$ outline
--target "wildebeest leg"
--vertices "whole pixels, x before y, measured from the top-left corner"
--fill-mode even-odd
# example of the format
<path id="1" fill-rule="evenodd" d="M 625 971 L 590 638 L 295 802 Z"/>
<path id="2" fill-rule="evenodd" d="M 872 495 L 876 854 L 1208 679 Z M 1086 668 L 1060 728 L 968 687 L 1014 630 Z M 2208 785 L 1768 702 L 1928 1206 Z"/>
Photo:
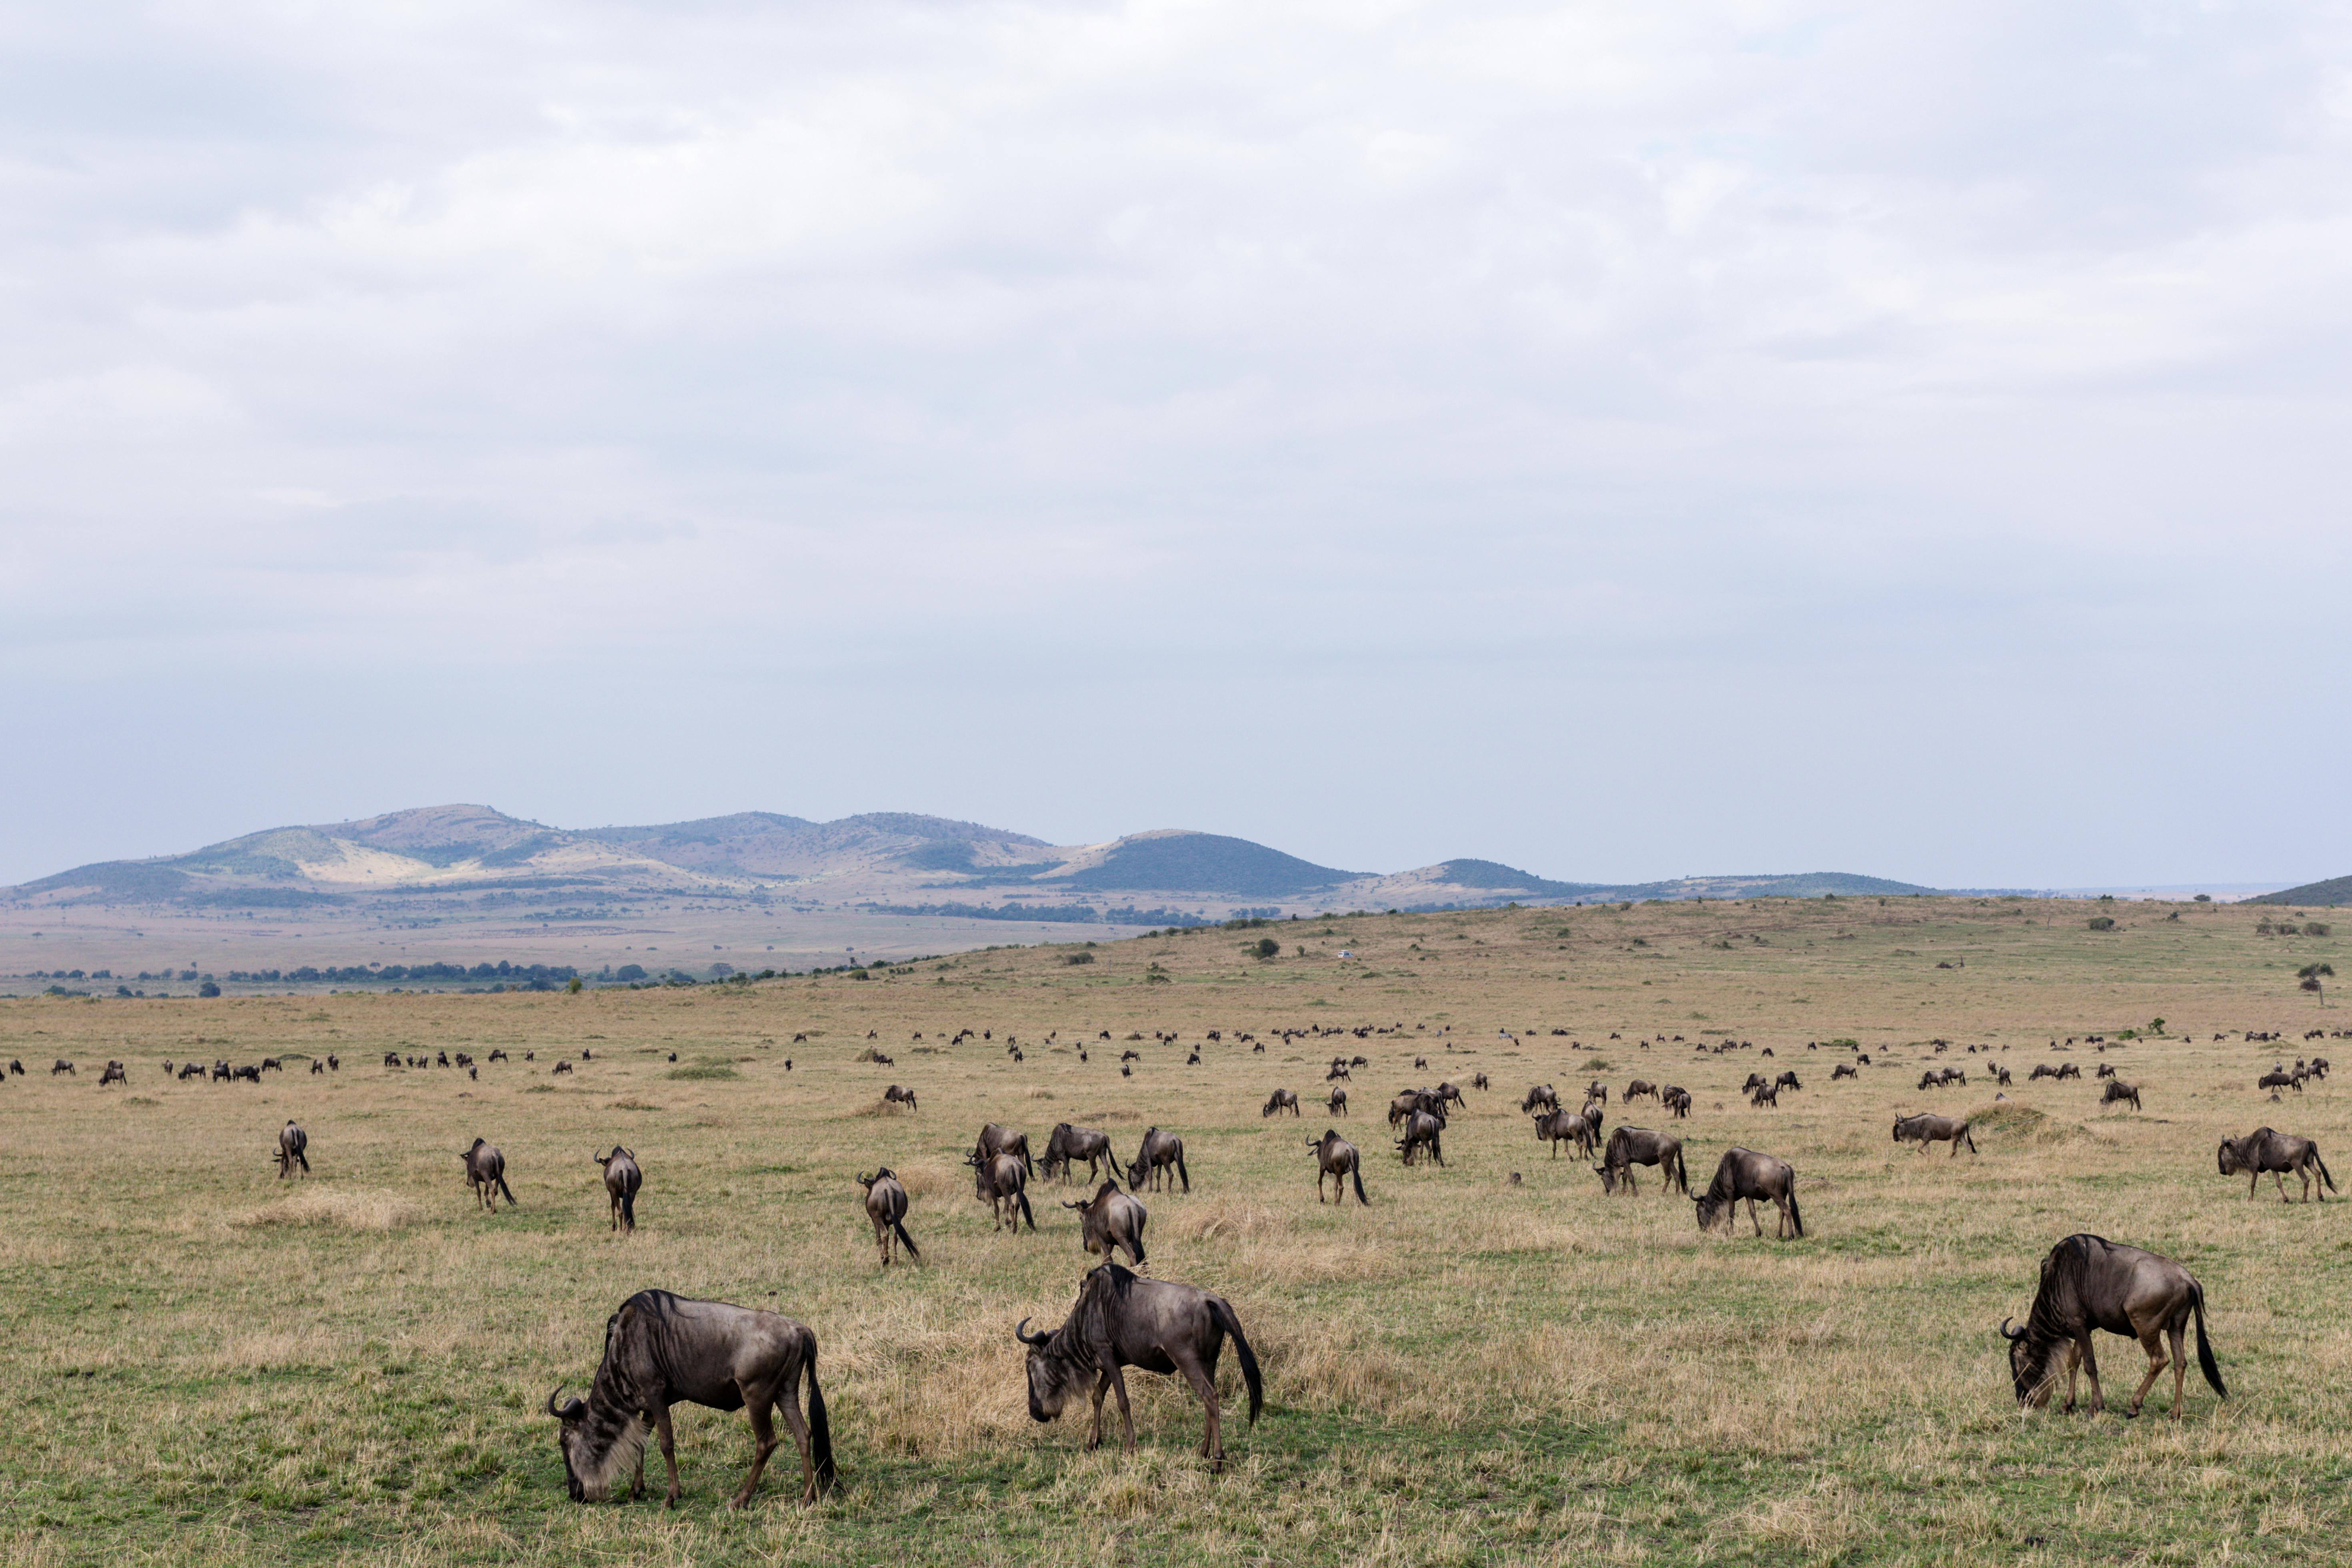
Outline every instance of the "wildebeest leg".
<path id="1" fill-rule="evenodd" d="M 1102 1437 L 1102 1412 L 1103 1403 L 1110 1389 L 1110 1374 L 1107 1372 L 1098 1372 L 1097 1380 L 1092 1397 L 1093 1416 L 1090 1432 L 1086 1446 L 1089 1450 L 1098 1447 Z"/>
<path id="2" fill-rule="evenodd" d="M 734 1509 L 745 1508 L 760 1483 L 765 1466 L 778 1443 L 774 1431 L 772 1408 L 776 1402 L 776 1386 L 738 1384 L 755 1439 L 755 1451 L 751 1468 L 730 1506 Z"/>
<path id="3" fill-rule="evenodd" d="M 1131 1456 L 1137 1449 L 1129 1400 L 1122 1374 L 1115 1360 L 1106 1362 L 1105 1373 L 1117 1398 L 1123 1426 L 1123 1450 Z"/>
<path id="4" fill-rule="evenodd" d="M 630 1500 L 633 1503 L 642 1495 L 645 1461 L 645 1446 L 642 1441 L 638 1444 L 630 1492 Z"/>
<path id="5" fill-rule="evenodd" d="M 667 1508 L 675 1507 L 681 1494 L 675 1454 L 673 1429 L 667 1405 L 661 1405 L 653 1412 L 660 1451 L 667 1467 L 669 1484 L 664 1506 Z"/>
<path id="6" fill-rule="evenodd" d="M 1758 1215 L 1757 1199 L 1750 1197 L 1747 1200 L 1752 1226 L 1757 1237 L 1760 1239 L 1760 1221 Z"/>
<path id="7" fill-rule="evenodd" d="M 2288 1202 L 2284 1192 L 2283 1176 L 2283 1171 L 2275 1169 L 2273 1172 L 2282 1203 Z"/>
<path id="8" fill-rule="evenodd" d="M 1213 1474 L 1221 1471 L 1224 1458 L 1221 1433 L 1220 1409 L 1214 1378 L 1195 1361 L 1189 1358 L 1180 1363 L 1179 1369 L 1202 1400 L 1206 1412 L 1206 1421 L 1201 1453 L 1211 1459 Z"/>
<path id="9" fill-rule="evenodd" d="M 2140 1337 L 2140 1344 L 2149 1358 L 2149 1364 L 2141 1384 L 2136 1391 L 2126 1414 L 2126 1418 L 2137 1418 L 2148 1391 L 2168 1363 L 2162 1344 L 2163 1326 L 2159 1323 L 2151 1325 Z M 2177 1394 L 2175 1411 L 2177 1417 L 2179 1406 Z"/>
<path id="10" fill-rule="evenodd" d="M 1621 1173 L 1622 1178 L 1625 1184 L 1629 1194 L 1638 1195 L 1638 1186 L 1632 1165 L 1628 1164 Z"/>
<path id="11" fill-rule="evenodd" d="M 2095 1415 L 2104 1412 L 2104 1397 L 2095 1363 L 2095 1355 L 2090 1331 L 2086 1329 L 2079 1343 L 2077 1360 L 2090 1387 L 2090 1413 Z M 2072 1394 L 2072 1379 L 2070 1373 L 2070 1397 Z"/>

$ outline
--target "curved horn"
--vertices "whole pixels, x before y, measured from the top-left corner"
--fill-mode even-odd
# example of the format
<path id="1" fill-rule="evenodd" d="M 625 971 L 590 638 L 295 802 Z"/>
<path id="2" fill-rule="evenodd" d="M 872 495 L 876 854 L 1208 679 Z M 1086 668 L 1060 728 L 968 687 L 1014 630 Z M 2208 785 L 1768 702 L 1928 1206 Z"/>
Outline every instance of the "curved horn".
<path id="1" fill-rule="evenodd" d="M 2026 1337 L 2027 1331 L 2021 1329 L 2013 1330 L 2010 1327 L 2011 1319 L 2005 1317 L 2000 1327 L 2000 1331 L 2006 1340 L 2021 1341 Z"/>
<path id="2" fill-rule="evenodd" d="M 1015 1331 L 1016 1338 L 1025 1344 L 1041 1345 L 1045 1344 L 1051 1339 L 1051 1335 L 1043 1331 L 1033 1334 L 1025 1331 L 1031 1320 L 1024 1317 L 1017 1326 Z"/>
<path id="3" fill-rule="evenodd" d="M 560 1383 L 551 1394 L 546 1404 L 546 1412 L 550 1416 L 560 1418 L 562 1414 L 557 1405 L 557 1400 L 562 1386 Z"/>

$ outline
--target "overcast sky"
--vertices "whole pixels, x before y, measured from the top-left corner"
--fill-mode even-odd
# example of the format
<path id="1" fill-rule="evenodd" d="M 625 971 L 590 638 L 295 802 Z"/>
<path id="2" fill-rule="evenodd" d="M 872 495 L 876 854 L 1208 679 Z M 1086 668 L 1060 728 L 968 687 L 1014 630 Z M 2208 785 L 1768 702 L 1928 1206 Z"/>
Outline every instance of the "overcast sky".
<path id="1" fill-rule="evenodd" d="M 1580 879 L 1843 868 L 1951 886 L 2301 879 L 2352 872 L 2346 721 L 2352 548 L 2352 15 L 2340 5 L 32 5 L 0 6 L 0 882 L 297 823 L 459 799 L 568 826 L 772 811 L 929 810 L 1076 843 L 1160 826 L 1234 832 L 1344 868 L 1387 871 L 1470 854 Z"/>

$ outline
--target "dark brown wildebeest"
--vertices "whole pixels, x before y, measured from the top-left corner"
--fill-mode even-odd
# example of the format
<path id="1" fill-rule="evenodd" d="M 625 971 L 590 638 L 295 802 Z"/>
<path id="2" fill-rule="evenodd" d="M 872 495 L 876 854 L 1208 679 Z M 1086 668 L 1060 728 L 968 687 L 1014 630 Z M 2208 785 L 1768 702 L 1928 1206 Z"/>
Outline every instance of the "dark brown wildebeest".
<path id="1" fill-rule="evenodd" d="M 1444 1164 L 1442 1155 L 1443 1121 L 1426 1111 L 1415 1110 L 1404 1122 L 1404 1135 L 1395 1145 L 1405 1166 L 1413 1165 L 1416 1152 L 1425 1150 L 1433 1161 L 1442 1168 Z"/>
<path id="2" fill-rule="evenodd" d="M 1635 1163 L 1658 1166 L 1667 1191 L 1680 1190 L 1688 1196 L 1687 1177 L 1679 1141 L 1673 1136 L 1648 1130 L 1620 1125 L 1610 1137 L 1601 1165 L 1594 1167 L 1602 1181 L 1604 1194 L 1613 1194 L 1620 1182 L 1631 1194 L 1638 1192 L 1631 1167 Z"/>
<path id="3" fill-rule="evenodd" d="M 1335 1200 L 1343 1205 L 1346 1194 L 1345 1181 L 1351 1176 L 1360 1205 L 1369 1206 L 1360 1173 L 1360 1156 L 1355 1146 L 1339 1136 L 1335 1130 L 1328 1130 L 1322 1138 L 1309 1142 L 1307 1146 L 1316 1152 L 1318 1163 L 1318 1205 L 1323 1202 L 1322 1183 L 1327 1176 L 1333 1180 Z"/>
<path id="4" fill-rule="evenodd" d="M 1116 1163 L 1108 1135 L 1097 1130 L 1057 1122 L 1049 1136 L 1048 1148 L 1038 1163 L 1048 1178 L 1057 1175 L 1066 1183 L 1073 1178 L 1076 1158 L 1086 1158 L 1088 1162 L 1087 1181 L 1097 1180 L 1102 1169 L 1116 1170 Z"/>
<path id="5" fill-rule="evenodd" d="M 1951 1143 L 1950 1156 L 1955 1157 L 1964 1142 L 1972 1154 L 1978 1152 L 1973 1142 L 1969 1121 L 1927 1114 L 1896 1118 L 1893 1124 L 1892 1141 L 1899 1142 L 1908 1141 L 1917 1142 L 1919 1153 L 1924 1154 L 1932 1142 L 1946 1141 Z"/>
<path id="6" fill-rule="evenodd" d="M 1040 1424 L 1053 1420 L 1092 1377 L 1094 1422 L 1087 1447 L 1100 1446 L 1103 1396 L 1116 1393 L 1125 1432 L 1125 1450 L 1133 1453 L 1137 1446 L 1122 1367 L 1183 1376 L 1204 1404 L 1207 1423 L 1201 1452 L 1221 1471 L 1224 1459 L 1214 1371 L 1225 1337 L 1232 1336 L 1242 1367 L 1253 1426 L 1262 1406 L 1262 1384 L 1257 1362 L 1232 1307 L 1223 1299 L 1192 1286 L 1145 1279 L 1108 1261 L 1087 1274 L 1066 1324 L 1052 1333 L 1027 1331 L 1027 1318 L 1015 1328 L 1016 1337 L 1027 1347 L 1026 1372 L 1030 1413 Z"/>
<path id="7" fill-rule="evenodd" d="M 1740 1090 L 1743 1094 L 1751 1094 L 1759 1088 L 1764 1086 L 1768 1081 L 1760 1072 L 1751 1072 L 1743 1082 Z"/>
<path id="8" fill-rule="evenodd" d="M 307 1157 L 307 1133 L 295 1122 L 289 1119 L 281 1130 L 278 1139 L 278 1179 L 287 1179 L 297 1163 L 306 1178 L 310 1169 Z"/>
<path id="9" fill-rule="evenodd" d="M 1142 1268 L 1146 1261 L 1143 1237 L 1149 1213 L 1139 1201 L 1119 1191 L 1114 1181 L 1103 1180 L 1093 1199 L 1083 1203 L 1064 1203 L 1062 1206 L 1080 1213 L 1084 1250 L 1112 1262 L 1116 1248 L 1125 1247 L 1134 1267 Z"/>
<path id="10" fill-rule="evenodd" d="M 1487 1074 L 1482 1072 L 1473 1075 L 1472 1087 L 1485 1092 L 1491 1088 Z"/>
<path id="11" fill-rule="evenodd" d="M 467 1183 L 482 1206 L 495 1213 L 497 1195 L 503 1194 L 510 1206 L 516 1206 L 516 1201 L 505 1180 L 503 1156 L 499 1149 L 478 1137 L 468 1151 L 460 1157 L 466 1167 Z"/>
<path id="12" fill-rule="evenodd" d="M 1935 1070 L 1929 1069 L 1923 1072 L 1916 1087 L 1919 1091 L 1926 1091 L 1938 1087 L 1941 1081 Z"/>
<path id="13" fill-rule="evenodd" d="M 2081 1076 L 2078 1063 L 2068 1062 L 2061 1065 L 2054 1070 L 2053 1077 L 2059 1079 L 2079 1079 Z"/>
<path id="14" fill-rule="evenodd" d="M 403 1063 L 400 1057 L 397 1053 L 386 1052 L 383 1056 L 383 1065 L 387 1068 L 402 1067 Z"/>
<path id="15" fill-rule="evenodd" d="M 1801 1091 L 1802 1086 L 1794 1069 L 1787 1069 L 1779 1074 L 1775 1081 L 1775 1089 L 1788 1089 Z"/>
<path id="16" fill-rule="evenodd" d="M 311 1075 L 316 1076 L 323 1075 L 327 1069 L 323 1059 L 314 1057 L 310 1059 L 309 1069 Z"/>
<path id="17" fill-rule="evenodd" d="M 1288 1088 L 1277 1088 L 1272 1094 L 1261 1112 L 1262 1119 L 1271 1116 L 1278 1110 L 1286 1109 L 1296 1117 L 1301 1114 L 1297 1095 Z"/>
<path id="18" fill-rule="evenodd" d="M 1609 1089 L 1607 1085 L 1598 1080 L 1593 1080 L 1588 1086 L 1586 1096 L 1588 1102 L 1596 1102 L 1605 1108 L 1609 1100 Z"/>
<path id="19" fill-rule="evenodd" d="M 916 1091 L 911 1089 L 891 1084 L 887 1087 L 882 1097 L 883 1103 L 892 1105 L 902 1105 L 909 1110 L 919 1110 Z"/>
<path id="20" fill-rule="evenodd" d="M 1425 1070 L 1428 1065 L 1426 1057 L 1417 1056 L 1414 1059 L 1414 1066 L 1416 1070 Z"/>
<path id="21" fill-rule="evenodd" d="M 1858 1077 L 1858 1068 L 1851 1063 L 1841 1062 L 1834 1065 L 1831 1077 L 1832 1082 L 1842 1079 Z"/>
<path id="22" fill-rule="evenodd" d="M 1522 1104 L 1522 1111 L 1531 1113 L 1541 1108 L 1556 1111 L 1559 1109 L 1559 1097 L 1551 1085 L 1535 1085 L 1530 1088 Z"/>
<path id="23" fill-rule="evenodd" d="M 2029 1082 L 2047 1078 L 2055 1079 L 2059 1075 L 2057 1068 L 2048 1063 L 2037 1063 L 2029 1073 Z"/>
<path id="24" fill-rule="evenodd" d="M 1025 1173 L 1034 1171 L 1024 1134 L 995 1123 L 985 1123 L 978 1135 L 972 1154 L 967 1160 L 968 1164 L 998 1153 L 1010 1154 L 1018 1160 Z"/>
<path id="25" fill-rule="evenodd" d="M 73 1062 L 64 1058 L 54 1058 L 51 1070 L 52 1078 L 60 1073 L 78 1076 Z"/>
<path id="26" fill-rule="evenodd" d="M 1348 1065 L 1335 1058 L 1327 1072 L 1326 1081 L 1329 1082 L 1340 1080 L 1352 1081 L 1351 1073 Z"/>
<path id="27" fill-rule="evenodd" d="M 260 1081 L 259 1068 L 254 1065 L 247 1065 L 235 1068 L 231 1075 L 233 1079 L 249 1081 L 257 1085 Z"/>
<path id="28" fill-rule="evenodd" d="M 561 1386 L 548 1398 L 547 1412 L 559 1420 L 569 1495 L 575 1502 L 603 1501 L 623 1472 L 634 1467 L 630 1496 L 642 1492 L 645 1446 L 650 1426 L 668 1468 L 670 1484 L 665 1506 L 675 1506 L 680 1495 L 669 1408 L 679 1402 L 721 1410 L 745 1409 L 756 1442 L 753 1463 L 730 1506 L 747 1506 L 777 1443 L 771 1413 L 780 1406 L 803 1461 L 803 1501 L 812 1502 L 836 1481 L 827 1416 L 816 1375 L 817 1340 L 807 1327 L 777 1313 L 647 1289 L 631 1297 L 608 1321 L 604 1356 L 586 1399 L 558 1405 Z M 809 1390 L 807 1418 L 802 1416 L 797 1385 L 804 1370 Z"/>
<path id="29" fill-rule="evenodd" d="M 2108 1080 L 2100 1102 L 2102 1106 L 2121 1101 L 2128 1100 L 2136 1110 L 2142 1109 L 2137 1087 L 2118 1079 Z"/>
<path id="30" fill-rule="evenodd" d="M 2101 1063 L 2095 1068 L 2094 1077 L 2097 1079 L 2110 1079 L 2117 1076 L 2117 1070 L 2113 1065 Z"/>
<path id="31" fill-rule="evenodd" d="M 873 1175 L 859 1175 L 856 1179 L 865 1192 L 865 1208 L 874 1231 L 882 1267 L 887 1268 L 894 1259 L 894 1242 L 904 1246 L 911 1259 L 919 1260 L 919 1251 L 902 1224 L 911 1202 L 902 1184 L 888 1167 L 880 1167 Z"/>
<path id="32" fill-rule="evenodd" d="M 1637 1079 L 1629 1081 L 1621 1097 L 1621 1103 L 1628 1103 L 1635 1098 L 1646 1096 L 1656 1099 L 1660 1096 L 1657 1087 L 1647 1080 Z"/>
<path id="33" fill-rule="evenodd" d="M 1154 1126 L 1147 1130 L 1136 1158 L 1129 1166 L 1128 1184 L 1129 1188 L 1160 1190 L 1166 1172 L 1172 1168 L 1181 1183 L 1183 1191 L 1189 1194 L 1189 1173 L 1185 1165 L 1182 1140 Z"/>
<path id="34" fill-rule="evenodd" d="M 276 1058 L 265 1058 L 259 1064 L 261 1070 L 274 1070 L 282 1072 L 282 1063 L 280 1059 Z"/>
<path id="35" fill-rule="evenodd" d="M 2276 1068 L 2258 1078 L 2257 1089 L 2264 1089 L 2292 1087 L 2299 1092 L 2304 1086 L 2300 1079 L 2283 1070 Z"/>
<path id="36" fill-rule="evenodd" d="M 1433 1093 L 1441 1107 L 1450 1103 L 1466 1110 L 1466 1101 L 1461 1089 L 1449 1081 L 1441 1081 Z"/>
<path id="37" fill-rule="evenodd" d="M 182 1064 L 176 1075 L 179 1079 L 184 1081 L 192 1077 L 205 1079 L 208 1075 L 208 1070 L 203 1064 L 192 1061 Z"/>
<path id="38" fill-rule="evenodd" d="M 552 1075 L 570 1075 L 574 1073 L 574 1066 L 569 1059 L 559 1059 L 552 1069 Z"/>
<path id="39" fill-rule="evenodd" d="M 25 1076 L 26 1072 L 20 1058 L 12 1058 L 8 1065 L 8 1073 L 16 1076 Z"/>
<path id="40" fill-rule="evenodd" d="M 118 1082 L 127 1085 L 127 1072 L 124 1064 L 121 1060 L 109 1059 L 101 1072 L 100 1087 Z"/>
<path id="41" fill-rule="evenodd" d="M 494 1062 L 509 1059 L 508 1053 L 502 1048 L 493 1048 L 488 1054 L 487 1060 Z"/>
<path id="42" fill-rule="evenodd" d="M 1687 1119 L 1690 1113 L 1692 1100 L 1689 1092 L 1676 1086 L 1667 1086 L 1662 1092 L 1662 1103 L 1675 1118 Z"/>
<path id="43" fill-rule="evenodd" d="M 2063 1411 L 2073 1412 L 2077 1368 L 2090 1378 L 2092 1414 L 2104 1409 L 2092 1339 L 2095 1329 L 2137 1340 L 2148 1357 L 2149 1366 L 2126 1414 L 2136 1417 L 2147 1394 L 2168 1363 L 2162 1342 L 2168 1336 L 2176 1386 L 2172 1417 L 2180 1418 L 2186 1369 L 2185 1330 L 2194 1317 L 2199 1361 L 2205 1378 L 2218 1395 L 2228 1396 L 2206 1334 L 2201 1288 L 2183 1267 L 2169 1258 L 2079 1233 L 2058 1243 L 2042 1263 L 2037 1291 L 2025 1328 L 2013 1330 L 2006 1318 L 2000 1330 L 2010 1342 L 2010 1363 L 2019 1404 L 2039 1409 L 2046 1404 L 2063 1370 L 2069 1389 Z"/>
<path id="44" fill-rule="evenodd" d="M 1769 1107 L 1776 1110 L 1779 1089 L 1777 1084 L 1759 1083 L 1749 1094 L 1752 1107 Z"/>
<path id="45" fill-rule="evenodd" d="M 1997 1066 L 1992 1069 L 1998 1085 L 2004 1087 L 2011 1086 L 2012 1081 L 2011 1071 L 2004 1067 Z"/>
<path id="46" fill-rule="evenodd" d="M 612 1230 L 616 1232 L 624 1228 L 634 1234 L 634 1202 L 642 1184 L 642 1173 L 632 1152 L 616 1143 L 608 1154 L 592 1154 L 592 1159 L 601 1167 L 608 1198 Z"/>
<path id="47" fill-rule="evenodd" d="M 2313 1174 L 2315 1170 L 2322 1187 L 2318 1200 L 2324 1203 L 2326 1191 L 2336 1190 L 2313 1140 L 2280 1133 L 2265 1126 L 2242 1138 L 2222 1140 L 2218 1150 L 2219 1173 L 2225 1177 L 2242 1172 L 2250 1173 L 2249 1198 L 2253 1198 L 2261 1173 L 2273 1173 L 2282 1202 L 2286 1202 L 2282 1175 L 2287 1172 L 2298 1174 L 2305 1202 L 2313 1196 Z"/>
<path id="48" fill-rule="evenodd" d="M 994 1229 L 1004 1229 L 1008 1222 L 1017 1236 L 1022 1219 L 1026 1218 L 1033 1233 L 1035 1229 L 1033 1213 L 1025 1194 L 1026 1172 L 1020 1161 L 1006 1152 L 967 1156 L 975 1174 L 975 1197 L 991 1205 Z"/>
<path id="49" fill-rule="evenodd" d="M 1328 1113 L 1344 1116 L 1349 1114 L 1349 1100 L 1345 1089 L 1334 1085 L 1326 1104 Z"/>
<path id="50" fill-rule="evenodd" d="M 1708 1190 L 1695 1200 L 1697 1220 L 1703 1231 L 1713 1230 L 1719 1217 L 1735 1224 L 1738 1203 L 1745 1198 L 1757 1237 L 1761 1237 L 1757 1200 L 1773 1200 L 1780 1211 L 1775 1237 L 1803 1237 L 1803 1226 L 1795 1191 L 1795 1173 L 1788 1162 L 1743 1148 L 1735 1148 L 1723 1154 Z"/>

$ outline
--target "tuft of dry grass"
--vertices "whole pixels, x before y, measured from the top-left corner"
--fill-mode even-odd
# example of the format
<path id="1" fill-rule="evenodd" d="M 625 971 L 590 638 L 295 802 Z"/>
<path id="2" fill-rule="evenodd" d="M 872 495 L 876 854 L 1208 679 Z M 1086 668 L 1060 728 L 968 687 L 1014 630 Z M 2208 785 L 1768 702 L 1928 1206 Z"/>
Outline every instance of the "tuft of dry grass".
<path id="1" fill-rule="evenodd" d="M 419 1223 L 426 1216 L 423 1205 L 402 1194 L 371 1190 L 349 1190 L 306 1185 L 278 1200 L 244 1213 L 231 1223 L 245 1227 L 289 1226 L 330 1226 L 356 1231 L 391 1232 Z"/>

